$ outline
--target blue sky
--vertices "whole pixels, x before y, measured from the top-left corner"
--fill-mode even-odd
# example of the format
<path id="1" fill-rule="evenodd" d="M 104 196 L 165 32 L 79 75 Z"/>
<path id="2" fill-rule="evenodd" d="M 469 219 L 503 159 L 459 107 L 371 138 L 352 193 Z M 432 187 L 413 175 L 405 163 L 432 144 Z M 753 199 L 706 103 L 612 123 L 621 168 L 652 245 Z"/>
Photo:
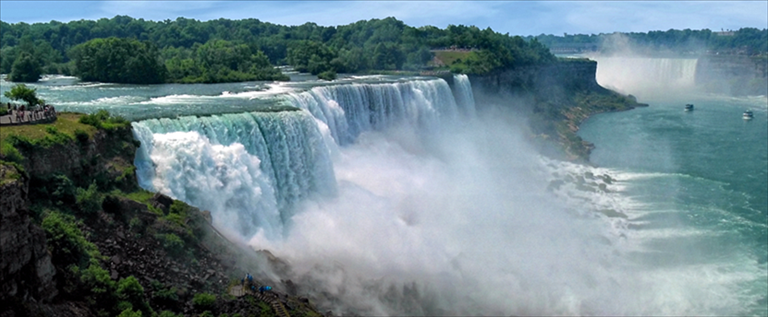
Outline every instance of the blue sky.
<path id="1" fill-rule="evenodd" d="M 326 26 L 347 24 L 360 20 L 393 16 L 412 26 L 432 25 L 443 28 L 450 24 L 476 25 L 481 28 L 491 27 L 495 31 L 517 35 L 598 33 L 627 32 L 645 32 L 653 30 L 684 29 L 737 29 L 743 27 L 768 28 L 768 0 L 756 1 L 512 1 L 266 1 L 26 1 L 1 0 L 0 5 L 0 20 L 11 23 L 22 22 L 47 22 L 52 20 L 67 22 L 71 20 L 109 18 L 120 15 L 157 21 L 176 18 L 181 16 L 200 20 L 256 18 L 263 21 L 286 25 L 296 25 L 311 22 Z"/>

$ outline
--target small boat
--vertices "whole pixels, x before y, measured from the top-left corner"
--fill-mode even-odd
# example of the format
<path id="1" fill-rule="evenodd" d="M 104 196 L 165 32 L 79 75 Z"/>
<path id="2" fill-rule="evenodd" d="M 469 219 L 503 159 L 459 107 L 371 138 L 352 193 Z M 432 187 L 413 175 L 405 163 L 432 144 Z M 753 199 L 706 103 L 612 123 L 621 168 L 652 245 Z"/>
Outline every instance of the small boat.
<path id="1" fill-rule="evenodd" d="M 751 120 L 754 116 L 752 111 L 750 110 L 745 110 L 743 114 L 743 119 L 746 120 Z"/>
<path id="2" fill-rule="evenodd" d="M 695 110 L 694 109 L 694 105 L 692 104 L 686 104 L 684 110 L 685 111 L 687 112 Z"/>

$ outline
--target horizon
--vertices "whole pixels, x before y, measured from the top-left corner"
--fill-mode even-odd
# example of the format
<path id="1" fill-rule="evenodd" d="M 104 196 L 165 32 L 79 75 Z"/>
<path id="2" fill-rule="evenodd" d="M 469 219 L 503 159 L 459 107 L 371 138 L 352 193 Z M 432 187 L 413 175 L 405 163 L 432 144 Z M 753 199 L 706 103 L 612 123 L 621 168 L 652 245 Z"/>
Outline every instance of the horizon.
<path id="1" fill-rule="evenodd" d="M 484 29 L 489 27 L 497 33 L 524 36 L 578 34 L 643 33 L 673 29 L 709 30 L 716 31 L 746 28 L 768 29 L 768 1 L 706 1 L 700 2 L 670 1 L 599 2 L 581 1 L 577 2 L 543 1 L 459 1 L 439 2 L 417 1 L 289 1 L 285 2 L 265 1 L 250 2 L 242 1 L 27 1 L 4 0 L 0 4 L 0 21 L 13 24 L 22 23 L 28 24 L 85 20 L 111 19 L 119 15 L 156 22 L 173 21 L 181 17 L 205 22 L 222 18 L 231 20 L 254 19 L 280 25 L 291 26 L 314 23 L 325 27 L 347 25 L 358 21 L 393 17 L 412 27 L 433 26 L 443 29 L 451 24 L 473 26 Z"/>

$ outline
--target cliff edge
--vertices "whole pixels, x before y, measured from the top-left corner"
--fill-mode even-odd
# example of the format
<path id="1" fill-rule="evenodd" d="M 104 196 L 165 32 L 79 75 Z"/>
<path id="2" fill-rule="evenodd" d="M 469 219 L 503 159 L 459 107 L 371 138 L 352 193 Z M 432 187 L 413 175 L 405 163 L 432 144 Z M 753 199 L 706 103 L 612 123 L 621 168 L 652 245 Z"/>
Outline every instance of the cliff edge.
<path id="1" fill-rule="evenodd" d="M 510 107 L 527 118 L 530 137 L 544 154 L 560 159 L 581 162 L 588 162 L 593 145 L 583 140 L 576 134 L 581 123 L 592 115 L 603 112 L 628 110 L 649 105 L 637 102 L 633 95 L 622 95 L 599 85 L 596 80 L 597 62 L 586 59 L 561 59 L 555 63 L 507 69 L 483 75 L 470 75 L 474 95 L 478 105 L 499 105 Z"/>

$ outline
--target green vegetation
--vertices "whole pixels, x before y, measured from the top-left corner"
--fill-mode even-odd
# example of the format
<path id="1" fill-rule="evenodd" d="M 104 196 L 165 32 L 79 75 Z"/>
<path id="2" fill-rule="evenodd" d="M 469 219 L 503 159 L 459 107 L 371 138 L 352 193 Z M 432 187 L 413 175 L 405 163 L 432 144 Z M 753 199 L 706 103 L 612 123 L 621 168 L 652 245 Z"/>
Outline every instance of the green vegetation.
<path id="1" fill-rule="evenodd" d="M 37 82 L 40 78 L 42 71 L 38 61 L 30 54 L 26 52 L 22 52 L 13 63 L 11 71 L 8 77 L 9 80 L 15 82 Z"/>
<path id="2" fill-rule="evenodd" d="M 97 260 L 100 256 L 98 250 L 94 244 L 88 241 L 78 228 L 74 217 L 57 212 L 52 212 L 45 217 L 42 222 L 42 227 L 45 231 L 47 240 L 53 263 L 65 267 L 74 265 L 85 268 L 92 258 Z"/>
<path id="3" fill-rule="evenodd" d="M 141 311 L 145 316 L 152 316 L 152 310 L 149 305 L 144 299 L 144 290 L 136 278 L 132 276 L 128 277 L 120 280 L 117 285 L 116 295 L 121 300 L 130 303 L 134 309 L 135 308 Z"/>
<path id="4" fill-rule="evenodd" d="M 417 71 L 430 68 L 434 50 L 477 50 L 474 67 L 461 67 L 462 72 L 483 71 L 497 68 L 549 62 L 555 58 L 538 42 L 495 32 L 489 28 L 482 30 L 474 26 L 452 25 L 442 29 L 433 26 L 411 27 L 394 18 L 365 20 L 337 27 L 326 27 L 311 23 L 295 26 L 283 26 L 252 19 L 235 20 L 221 19 L 202 22 L 197 20 L 182 18 L 157 22 L 117 15 L 113 19 L 82 20 L 63 23 L 55 21 L 33 24 L 0 22 L 0 72 L 10 72 L 13 64 L 23 52 L 29 52 L 45 73 L 73 73 L 85 80 L 137 83 L 176 82 L 182 83 L 243 81 L 248 80 L 288 80 L 271 65 L 292 65 L 295 69 L 317 75 L 325 72 L 348 73 L 364 73 L 394 71 Z"/>
<path id="5" fill-rule="evenodd" d="M 5 92 L 4 96 L 12 100 L 22 100 L 26 102 L 28 107 L 31 108 L 34 106 L 39 105 L 45 102 L 37 97 L 35 89 L 30 88 L 23 84 L 17 84 L 12 87 L 11 90 Z"/>
<path id="6" fill-rule="evenodd" d="M 111 116 L 107 111 L 102 109 L 93 114 L 82 115 L 78 120 L 79 123 L 89 125 L 94 127 L 98 129 L 103 129 L 109 131 L 130 126 L 130 122 L 118 116 Z"/>
<path id="7" fill-rule="evenodd" d="M 288 80 L 288 78 L 271 65 L 266 55 L 260 50 L 253 51 L 247 44 L 237 44 L 223 40 L 212 40 L 203 45 L 199 45 L 188 50 L 182 49 L 166 50 L 164 55 L 168 58 L 165 63 L 170 75 L 169 81 L 184 83 L 209 83 L 247 81 L 257 81 Z"/>
<path id="8" fill-rule="evenodd" d="M 320 79 L 331 81 L 337 78 L 337 75 L 335 71 L 331 70 L 327 70 L 317 75 L 319 80 Z"/>
<path id="9" fill-rule="evenodd" d="M 81 115 L 68 113 L 65 113 L 58 116 L 55 122 L 44 124 L 11 126 L 3 127 L 3 133 L 0 134 L 0 159 L 12 162 L 21 163 L 25 160 L 24 153 L 50 148 L 50 146 L 67 144 L 73 140 L 77 134 L 78 141 L 86 137 L 91 137 L 96 132 L 97 128 L 77 122 Z M 79 129 L 80 133 L 76 133 Z"/>
<path id="10" fill-rule="evenodd" d="M 207 309 L 212 307 L 216 300 L 216 295 L 205 293 L 199 293 L 195 294 L 192 301 L 196 308 L 201 309 Z"/>
<path id="11" fill-rule="evenodd" d="M 709 29 L 697 30 L 686 29 L 682 30 L 652 31 L 646 33 L 642 32 L 620 33 L 625 38 L 633 51 L 641 53 L 657 53 L 698 54 L 707 52 L 714 53 L 735 53 L 749 55 L 768 55 L 768 29 L 742 28 L 736 31 L 718 33 Z M 535 38 L 548 47 L 568 49 L 574 51 L 600 51 L 604 53 L 610 53 L 630 47 L 615 45 L 614 40 L 617 35 L 613 33 L 609 34 L 588 35 L 582 34 L 565 34 L 561 36 L 542 34 L 528 39 Z"/>
<path id="12" fill-rule="evenodd" d="M 167 71 L 159 60 L 159 53 L 156 47 L 150 42 L 140 42 L 134 39 L 110 37 L 105 39 L 94 39 L 74 47 L 70 50 L 69 55 L 74 63 L 74 74 L 85 81 L 95 81 L 120 83 L 151 84 L 164 83 Z"/>
<path id="13" fill-rule="evenodd" d="M 85 216 L 91 216 L 95 214 L 101 209 L 102 202 L 103 198 L 97 187 L 95 179 L 87 189 L 77 188 L 75 197 L 76 201 L 76 205 L 80 213 Z"/>

